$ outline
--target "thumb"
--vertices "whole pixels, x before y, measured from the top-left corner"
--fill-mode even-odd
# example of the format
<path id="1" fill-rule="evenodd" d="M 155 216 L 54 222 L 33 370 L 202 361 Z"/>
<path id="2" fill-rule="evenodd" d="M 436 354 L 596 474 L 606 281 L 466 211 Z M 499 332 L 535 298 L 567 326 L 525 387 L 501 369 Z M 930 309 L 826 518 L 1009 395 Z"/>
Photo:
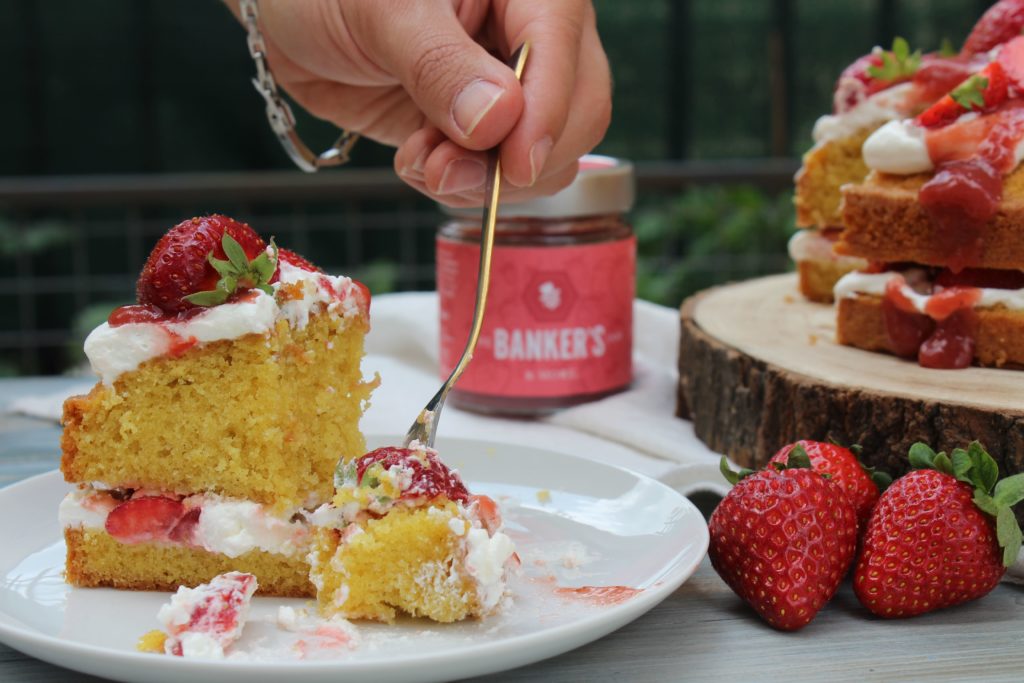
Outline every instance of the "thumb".
<path id="1" fill-rule="evenodd" d="M 523 94 L 512 70 L 494 57 L 469 36 L 455 14 L 450 0 L 431 1 L 419 0 L 386 3 L 372 0 L 361 5 L 366 33 L 358 37 L 365 48 L 381 66 L 397 77 L 426 118 L 460 146 L 476 150 L 488 149 L 499 144 L 515 126 L 523 110 Z"/>

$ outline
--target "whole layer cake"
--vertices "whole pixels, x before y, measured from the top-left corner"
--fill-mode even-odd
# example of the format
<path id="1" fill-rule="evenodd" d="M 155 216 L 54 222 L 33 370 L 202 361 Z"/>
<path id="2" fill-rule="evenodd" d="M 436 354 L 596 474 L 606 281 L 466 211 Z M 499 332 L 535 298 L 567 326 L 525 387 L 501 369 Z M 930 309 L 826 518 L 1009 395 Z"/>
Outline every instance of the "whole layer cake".
<path id="1" fill-rule="evenodd" d="M 917 117 L 888 122 L 869 137 L 863 147 L 864 160 L 872 171 L 864 182 L 843 186 L 843 229 L 835 251 L 870 261 L 870 266 L 845 276 L 836 285 L 838 338 L 841 343 L 917 359 L 922 366 L 940 368 L 961 368 L 973 364 L 1008 368 L 1024 364 L 1024 182 L 1019 166 L 1024 154 L 1024 38 L 1019 35 L 1024 22 L 1024 2 L 1007 0 L 994 6 L 976 26 L 964 49 L 972 61 L 983 55 L 984 65 Z"/>
<path id="2" fill-rule="evenodd" d="M 65 402 L 62 469 L 66 480 L 78 486 L 61 504 L 60 513 L 68 550 L 66 579 L 75 585 L 167 590 L 202 583 L 230 569 L 255 574 L 263 594 L 312 595 L 307 556 L 313 534 L 310 515 L 333 495 L 332 473 L 340 457 L 354 458 L 366 451 L 358 423 L 374 384 L 363 380 L 360 365 L 369 319 L 369 294 L 363 286 L 347 277 L 327 275 L 298 255 L 265 243 L 250 227 L 220 215 L 183 221 L 160 240 L 139 277 L 138 304 L 118 309 L 86 339 L 85 350 L 100 381 L 89 394 Z"/>

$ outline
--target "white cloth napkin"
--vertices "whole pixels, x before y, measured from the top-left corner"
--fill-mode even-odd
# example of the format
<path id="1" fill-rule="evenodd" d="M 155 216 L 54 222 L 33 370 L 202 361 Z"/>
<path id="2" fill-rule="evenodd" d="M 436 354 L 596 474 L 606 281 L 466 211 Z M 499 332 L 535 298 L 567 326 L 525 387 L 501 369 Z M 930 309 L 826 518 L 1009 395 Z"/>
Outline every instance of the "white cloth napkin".
<path id="1" fill-rule="evenodd" d="M 687 495 L 703 490 L 723 495 L 729 490 L 718 469 L 720 455 L 707 448 L 695 435 L 691 423 L 675 417 L 679 328 L 677 311 L 638 300 L 634 309 L 634 345 L 636 378 L 631 388 L 613 396 L 535 420 L 507 419 L 464 412 L 450 405 L 444 409 L 438 439 L 441 446 L 445 437 L 475 438 L 555 450 L 638 471 L 659 480 Z M 438 301 L 435 293 L 403 293 L 376 296 L 372 305 L 372 330 L 368 338 L 364 370 L 369 375 L 379 373 L 382 380 L 361 423 L 365 434 L 399 438 L 441 383 L 438 370 Z M 69 391 L 43 396 L 19 398 L 7 407 L 11 411 L 58 421 L 65 396 L 89 390 L 87 385 Z M 1024 584 L 1024 551 L 1006 578 Z"/>

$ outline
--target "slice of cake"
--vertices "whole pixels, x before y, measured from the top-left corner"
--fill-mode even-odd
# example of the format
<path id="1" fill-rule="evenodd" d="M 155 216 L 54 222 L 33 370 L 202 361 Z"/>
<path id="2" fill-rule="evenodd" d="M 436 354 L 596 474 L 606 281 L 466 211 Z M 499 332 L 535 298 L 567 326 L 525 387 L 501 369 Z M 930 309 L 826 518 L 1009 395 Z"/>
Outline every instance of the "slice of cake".
<path id="1" fill-rule="evenodd" d="M 100 381 L 89 394 L 65 402 L 61 468 L 66 480 L 78 486 L 61 504 L 60 515 L 68 548 L 66 578 L 73 585 L 173 591 L 181 585 L 197 585 L 231 569 L 256 575 L 262 593 L 298 596 L 313 595 L 306 559 L 312 535 L 309 513 L 333 495 L 332 475 L 339 456 L 354 457 L 366 451 L 358 423 L 374 383 L 363 381 L 360 365 L 368 325 L 369 295 L 362 285 L 348 278 L 326 275 L 294 253 L 266 244 L 250 227 L 220 215 L 181 222 L 159 241 L 138 278 L 138 304 L 118 309 L 86 339 L 85 350 Z"/>
<path id="2" fill-rule="evenodd" d="M 797 265 L 801 293 L 810 300 L 829 303 L 836 282 L 843 274 L 866 266 L 867 262 L 860 257 L 837 254 L 832 250 L 843 224 L 840 187 L 852 183 L 860 183 L 870 171 L 862 156 L 862 146 L 869 135 L 887 122 L 918 114 L 980 67 L 976 57 L 962 55 L 952 56 L 911 52 L 905 40 L 896 37 L 891 50 L 875 49 L 846 68 L 836 84 L 833 101 L 833 113 L 819 118 L 813 129 L 814 145 L 804 156 L 802 165 L 795 178 L 795 199 L 798 231 L 790 242 L 790 255 Z"/>
<path id="3" fill-rule="evenodd" d="M 1008 41 L 985 52 L 989 63 L 917 117 L 888 123 L 869 137 L 863 148 L 865 161 L 873 170 L 864 183 L 844 187 L 844 228 L 835 250 L 871 261 L 871 268 L 845 276 L 836 286 L 838 340 L 843 344 L 915 358 L 926 367 L 961 368 L 973 363 L 1008 368 L 1024 364 L 1024 177 L 1019 166 L 1024 154 L 1024 37 L 1019 36 L 1024 10 Z"/>
<path id="4" fill-rule="evenodd" d="M 337 492 L 332 502 L 313 514 L 318 527 L 310 559 L 312 579 L 317 588 L 319 606 L 323 615 L 391 621 L 399 614 L 427 617 L 440 622 L 452 622 L 471 617 L 482 617 L 497 611 L 505 598 L 508 573 L 518 562 L 511 539 L 501 531 L 501 519 L 496 504 L 488 497 L 470 495 L 457 473 L 444 465 L 433 450 L 415 443 L 409 448 L 381 448 L 359 458 L 340 463 L 337 475 Z"/>

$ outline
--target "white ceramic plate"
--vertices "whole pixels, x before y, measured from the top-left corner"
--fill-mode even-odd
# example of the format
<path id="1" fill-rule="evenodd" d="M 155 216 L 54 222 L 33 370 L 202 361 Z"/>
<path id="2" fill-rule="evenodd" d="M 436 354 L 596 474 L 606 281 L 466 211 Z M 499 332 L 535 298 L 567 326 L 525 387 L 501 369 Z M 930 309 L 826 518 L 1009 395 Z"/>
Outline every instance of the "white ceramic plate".
<path id="1" fill-rule="evenodd" d="M 410 619 L 391 625 L 357 622 L 358 644 L 318 660 L 265 659 L 269 647 L 281 652 L 283 638 L 295 638 L 272 623 L 280 605 L 305 606 L 307 601 L 256 597 L 243 639 L 235 646 L 240 658 L 219 661 L 193 660 L 135 652 L 135 643 L 142 633 L 158 627 L 155 616 L 169 594 L 71 588 L 62 581 L 64 547 L 56 517 L 57 505 L 68 489 L 58 472 L 50 472 L 0 490 L 0 640 L 28 654 L 61 666 L 122 681 L 162 681 L 202 680 L 259 682 L 372 681 L 376 683 L 444 680 L 494 672 L 538 661 L 598 639 L 639 617 L 672 593 L 692 574 L 705 554 L 709 538 L 701 513 L 682 496 L 654 480 L 629 471 L 551 451 L 478 441 L 449 439 L 438 441 L 443 458 L 460 472 L 473 492 L 488 494 L 501 502 L 507 530 L 516 542 L 524 567 L 511 584 L 515 602 L 501 614 L 484 620 L 448 625 Z M 583 586 L 623 586 L 641 589 L 634 597 L 609 605 L 557 589 Z M 370 439 L 380 444 L 397 440 Z"/>

